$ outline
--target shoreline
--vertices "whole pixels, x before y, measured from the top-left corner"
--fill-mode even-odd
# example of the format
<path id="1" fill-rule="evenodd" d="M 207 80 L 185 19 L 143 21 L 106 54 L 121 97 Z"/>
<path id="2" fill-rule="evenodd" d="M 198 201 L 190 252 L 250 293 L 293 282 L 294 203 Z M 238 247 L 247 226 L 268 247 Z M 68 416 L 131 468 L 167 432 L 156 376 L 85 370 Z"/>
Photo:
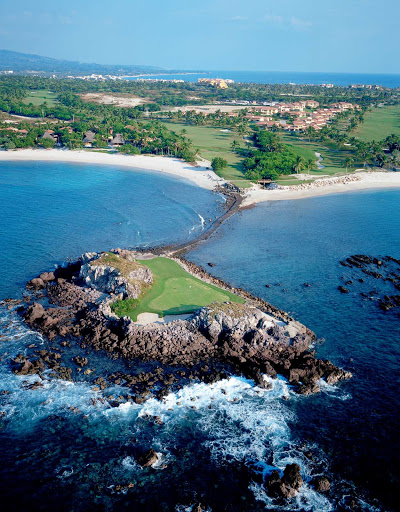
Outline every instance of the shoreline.
<path id="1" fill-rule="evenodd" d="M 259 203 L 268 201 L 291 200 L 351 192 L 364 190 L 400 188 L 400 172 L 390 171 L 363 171 L 355 174 L 351 174 L 343 176 L 331 177 L 322 178 L 311 184 L 301 184 L 290 187 L 280 188 L 268 190 L 254 187 L 246 192 L 242 205 L 242 209 L 252 207 Z"/>
<path id="2" fill-rule="evenodd" d="M 4 151 L 0 151 L 0 162 L 13 161 L 29 161 L 60 162 L 103 165 L 111 165 L 129 168 L 133 170 L 145 171 L 146 170 L 172 175 L 176 177 L 186 179 L 204 189 L 213 190 L 217 185 L 226 182 L 212 171 L 203 166 L 194 166 L 178 158 L 173 157 L 137 155 L 111 154 L 107 152 L 94 152 L 82 150 L 54 149 L 20 149 L 22 150 Z"/>

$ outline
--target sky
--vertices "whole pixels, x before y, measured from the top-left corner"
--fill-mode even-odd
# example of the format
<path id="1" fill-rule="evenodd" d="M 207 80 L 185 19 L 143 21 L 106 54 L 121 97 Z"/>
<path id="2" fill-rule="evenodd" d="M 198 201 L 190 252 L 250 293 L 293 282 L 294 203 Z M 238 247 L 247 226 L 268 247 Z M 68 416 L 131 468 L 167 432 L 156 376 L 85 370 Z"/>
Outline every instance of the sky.
<path id="1" fill-rule="evenodd" d="M 400 73 L 400 31 L 398 27 L 400 16 L 400 0 L 176 0 L 87 0 L 62 0 L 57 2 L 48 0 L 0 0 L 0 48 L 64 59 L 105 64 L 137 64 L 158 66 L 168 69 L 289 71 L 375 73 Z"/>

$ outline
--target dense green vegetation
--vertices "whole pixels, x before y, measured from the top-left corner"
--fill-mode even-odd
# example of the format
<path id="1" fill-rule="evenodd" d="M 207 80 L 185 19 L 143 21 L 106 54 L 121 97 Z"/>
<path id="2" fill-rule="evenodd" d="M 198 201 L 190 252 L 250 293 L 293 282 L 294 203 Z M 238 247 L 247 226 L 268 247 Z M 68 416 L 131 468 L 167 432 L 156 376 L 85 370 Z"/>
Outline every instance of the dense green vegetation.
<path id="1" fill-rule="evenodd" d="M 181 83 L 118 81 L 90 82 L 82 80 L 60 79 L 26 76 L 0 76 L 0 111 L 15 115 L 28 117 L 11 125 L 0 121 L 0 149 L 64 146 L 73 149 L 87 146 L 97 151 L 112 146 L 114 150 L 130 154 L 154 154 L 180 157 L 190 162 L 195 161 L 197 154 L 215 164 L 216 173 L 242 188 L 249 186 L 252 181 L 262 178 L 277 180 L 294 173 L 309 173 L 315 176 L 353 171 L 356 167 L 393 167 L 399 165 L 399 156 L 395 144 L 388 148 L 387 134 L 400 134 L 400 91 L 396 89 L 355 89 L 340 87 L 326 89 L 316 86 L 265 85 L 261 84 L 236 84 L 225 90 L 219 90 L 203 84 Z M 210 109 L 208 113 L 172 111 L 169 106 L 211 103 L 217 101 L 292 101 L 301 97 L 317 99 L 322 106 L 339 101 L 348 101 L 362 105 L 360 109 L 340 113 L 318 132 L 311 128 L 301 135 L 289 135 L 274 127 L 278 134 L 259 129 L 246 118 L 246 110 L 231 114 Z M 124 107 L 84 101 L 81 96 L 88 92 L 130 94 L 143 99 L 145 103 L 135 107 Z M 325 169 L 317 169 L 315 152 L 321 153 Z M 88 143 L 84 136 L 90 131 L 92 140 Z M 382 103 L 386 105 L 380 108 L 370 106 Z"/>
<path id="2" fill-rule="evenodd" d="M 101 74 L 131 74 L 147 72 L 155 72 L 160 71 L 160 67 L 133 65 L 129 66 L 93 64 L 52 58 L 32 54 L 28 54 L 6 50 L 0 50 L 0 65 L 1 69 L 11 69 L 15 72 L 25 73 L 29 73 L 33 70 L 40 70 L 41 73 L 49 73 L 52 77 L 55 73 L 64 75 L 81 74 L 90 74 L 94 73 Z"/>
<path id="3" fill-rule="evenodd" d="M 139 301 L 133 300 L 115 302 L 113 306 L 114 312 L 120 316 L 129 316 L 136 321 L 139 314 L 147 312 L 157 314 L 161 316 L 191 313 L 202 307 L 215 302 L 224 302 L 228 301 L 244 303 L 243 299 L 229 292 L 195 278 L 184 270 L 179 264 L 172 260 L 162 257 L 149 260 L 143 260 L 139 262 L 150 268 L 153 274 L 154 283 Z"/>
<path id="4" fill-rule="evenodd" d="M 365 106 L 382 102 L 386 104 L 397 104 L 400 100 L 400 89 L 381 89 L 377 90 L 353 89 L 346 87 L 335 87 L 328 89 L 311 85 L 269 84 L 234 84 L 223 90 L 214 88 L 207 85 L 187 82 L 179 83 L 122 80 L 114 81 L 110 80 L 99 82 L 59 78 L 55 79 L 31 76 L 1 76 L 0 81 L 0 89 L 9 86 L 27 91 L 40 89 L 47 90 L 60 94 L 96 92 L 108 92 L 130 94 L 141 97 L 161 105 L 170 106 L 203 104 L 212 102 L 247 101 L 251 102 L 288 101 L 313 98 L 323 105 L 327 105 L 340 101 L 346 101 Z"/>
<path id="5" fill-rule="evenodd" d="M 250 150 L 247 157 L 244 162 L 247 177 L 252 180 L 267 179 L 276 180 L 282 175 L 287 175 L 300 172 L 305 169 L 311 170 L 315 165 L 315 156 L 306 160 L 300 153 L 309 156 L 311 155 L 305 150 L 295 150 L 290 146 L 282 143 L 278 135 L 271 132 L 255 130 L 253 138 L 255 150 Z"/>
<path id="6" fill-rule="evenodd" d="M 244 147 L 244 141 L 242 136 L 232 130 L 226 129 L 224 130 L 207 126 L 194 126 L 187 124 L 179 123 L 165 122 L 165 126 L 177 133 L 184 133 L 189 139 L 200 156 L 211 162 L 215 157 L 221 157 L 228 162 L 228 166 L 218 172 L 220 176 L 230 181 L 241 188 L 245 188 L 251 185 L 244 175 L 243 159 L 237 150 Z"/>

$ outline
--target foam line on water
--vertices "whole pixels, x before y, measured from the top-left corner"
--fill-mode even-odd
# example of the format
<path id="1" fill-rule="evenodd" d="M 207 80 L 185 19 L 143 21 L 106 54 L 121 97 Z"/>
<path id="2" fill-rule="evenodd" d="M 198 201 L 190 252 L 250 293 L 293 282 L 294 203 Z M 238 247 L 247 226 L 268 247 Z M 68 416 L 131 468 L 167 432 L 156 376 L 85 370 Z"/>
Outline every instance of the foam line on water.
<path id="1" fill-rule="evenodd" d="M 271 388 L 267 390 L 256 387 L 253 381 L 235 376 L 213 384 L 197 383 L 186 386 L 174 393 L 169 393 L 162 401 L 152 398 L 141 404 L 127 402 L 112 408 L 107 401 L 100 403 L 97 398 L 111 394 L 117 397 L 124 389 L 118 386 L 109 387 L 104 393 L 93 390 L 89 382 L 70 382 L 48 378 L 49 370 L 44 372 L 43 387 L 33 390 L 25 389 L 23 382 L 33 383 L 38 380 L 39 376 L 18 376 L 12 373 L 9 365 L 3 364 L 0 369 L 3 388 L 10 392 L 3 401 L 2 409 L 7 415 L 7 428 L 22 434 L 29 432 L 41 421 L 56 414 L 80 418 L 84 415 L 86 419 L 81 427 L 87 436 L 102 443 L 118 442 L 128 446 L 133 437 L 143 441 L 159 453 L 160 460 L 159 469 L 174 463 L 174 446 L 181 432 L 191 432 L 194 437 L 199 439 L 199 449 L 208 451 L 215 465 L 228 461 L 244 462 L 265 474 L 276 468 L 282 471 L 288 463 L 296 462 L 301 465 L 303 477 L 307 483 L 312 476 L 309 463 L 300 450 L 293 444 L 288 423 L 297 419 L 284 399 L 296 399 L 285 378 L 272 379 L 265 377 Z M 5 314 L 10 323 L 6 330 L 11 341 L 7 345 L 8 359 L 25 350 L 31 342 L 42 343 L 43 339 L 25 327 L 20 318 Z M 306 485 L 287 510 L 306 510 L 322 512 L 332 510 L 330 502 Z M 266 495 L 262 485 L 252 483 L 251 491 L 271 509 L 279 510 L 279 506 Z M 134 474 L 142 470 L 133 457 L 125 456 L 119 462 L 121 470 Z M 66 478 L 70 469 L 58 468 L 59 475 Z M 157 427 L 151 427 L 151 420 L 157 416 Z"/>

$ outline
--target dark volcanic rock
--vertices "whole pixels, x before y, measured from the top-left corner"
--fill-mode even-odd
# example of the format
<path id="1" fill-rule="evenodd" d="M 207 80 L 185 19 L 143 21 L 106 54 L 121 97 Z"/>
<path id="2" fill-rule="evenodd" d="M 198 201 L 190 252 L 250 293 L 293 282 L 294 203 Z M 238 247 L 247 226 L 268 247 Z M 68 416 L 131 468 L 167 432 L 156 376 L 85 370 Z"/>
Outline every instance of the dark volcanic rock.
<path id="1" fill-rule="evenodd" d="M 40 358 L 31 360 L 26 356 L 22 354 L 18 354 L 16 358 L 12 360 L 13 372 L 18 375 L 26 375 L 39 374 L 46 368 L 43 362 Z"/>
<path id="2" fill-rule="evenodd" d="M 158 456 L 155 450 L 151 449 L 138 458 L 138 463 L 143 467 L 149 467 L 156 463 L 158 460 Z"/>
<path id="3" fill-rule="evenodd" d="M 281 478 L 278 471 L 273 471 L 265 483 L 270 495 L 288 499 L 294 497 L 303 485 L 303 480 L 300 473 L 300 468 L 296 463 L 287 465 Z"/>
<path id="4" fill-rule="evenodd" d="M 342 293 L 349 293 L 349 290 L 343 286 L 338 286 L 338 290 Z"/>
<path id="5" fill-rule="evenodd" d="M 329 491 L 331 486 L 330 482 L 327 477 L 321 476 L 320 477 L 316 477 L 312 482 L 316 491 L 319 492 L 327 492 Z"/>
<path id="6" fill-rule="evenodd" d="M 77 356 L 73 358 L 73 360 L 78 366 L 83 367 L 87 365 L 88 363 L 88 359 L 84 357 Z"/>
<path id="7" fill-rule="evenodd" d="M 28 282 L 27 287 L 31 289 L 38 290 L 42 289 L 45 287 L 45 283 L 44 282 L 41 278 L 35 278 Z"/>
<path id="8" fill-rule="evenodd" d="M 35 303 L 29 306 L 24 314 L 24 318 L 26 322 L 30 325 L 31 325 L 41 319 L 42 319 L 45 313 L 44 307 L 40 304 L 35 302 Z"/>
<path id="9" fill-rule="evenodd" d="M 66 268 L 55 270 L 56 281 L 47 283 L 47 294 L 49 302 L 55 306 L 45 308 L 37 302 L 27 307 L 24 316 L 27 323 L 51 338 L 68 335 L 80 338 L 82 347 L 89 345 L 97 350 L 105 350 L 116 356 L 167 365 L 179 365 L 192 371 L 184 372 L 185 378 L 212 382 L 226 377 L 228 368 L 230 373 L 242 374 L 254 380 L 258 386 L 268 390 L 270 384 L 264 379 L 263 374 L 275 378 L 279 372 L 287 377 L 296 387 L 300 393 L 306 394 L 319 391 L 318 380 L 324 378 L 330 383 L 349 378 L 350 374 L 339 369 L 329 362 L 316 359 L 309 345 L 315 336 L 312 332 L 272 306 L 243 292 L 247 300 L 246 304 L 228 303 L 216 304 L 200 309 L 186 321 L 181 320 L 166 324 L 137 325 L 128 317 L 118 318 L 113 315 L 108 301 L 112 300 L 111 296 L 87 287 L 78 277 L 82 265 L 73 263 Z M 150 390 L 158 396 L 176 382 L 176 378 L 151 371 L 135 375 L 117 375 L 113 381 L 117 384 L 123 382 L 137 393 L 145 393 Z M 48 360 L 46 364 L 69 379 L 71 369 L 56 367 Z M 87 365 L 87 359 L 78 356 L 72 359 L 81 367 Z M 285 321 L 285 325 L 278 325 L 276 318 Z M 128 251 L 125 258 L 132 258 L 132 253 Z M 97 385 L 102 388 L 104 381 L 97 381 Z M 215 364 L 221 365 L 216 370 Z"/>
<path id="10" fill-rule="evenodd" d="M 45 283 L 56 280 L 55 279 L 55 275 L 54 272 L 44 272 L 38 277 Z"/>

